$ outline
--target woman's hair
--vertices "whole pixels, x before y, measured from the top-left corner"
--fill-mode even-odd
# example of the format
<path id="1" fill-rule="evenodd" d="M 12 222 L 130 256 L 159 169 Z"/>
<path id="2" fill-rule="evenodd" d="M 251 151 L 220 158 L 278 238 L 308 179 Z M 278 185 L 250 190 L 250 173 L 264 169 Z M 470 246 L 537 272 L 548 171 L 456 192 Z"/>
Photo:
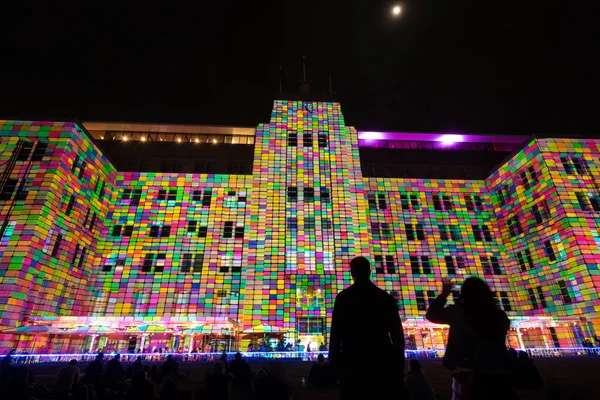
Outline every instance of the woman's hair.
<path id="1" fill-rule="evenodd" d="M 460 298 L 465 314 L 466 320 L 470 322 L 478 333 L 483 337 L 495 336 L 506 332 L 508 320 L 504 312 L 499 309 L 497 305 L 497 300 L 487 284 L 481 279 L 474 277 L 468 277 L 462 285 Z"/>

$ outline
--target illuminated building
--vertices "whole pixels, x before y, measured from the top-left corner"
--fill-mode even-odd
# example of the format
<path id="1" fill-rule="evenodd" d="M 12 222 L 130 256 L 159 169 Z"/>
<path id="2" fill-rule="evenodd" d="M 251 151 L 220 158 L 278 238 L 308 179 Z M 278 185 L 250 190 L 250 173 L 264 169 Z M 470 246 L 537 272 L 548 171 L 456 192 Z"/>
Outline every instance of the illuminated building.
<path id="1" fill-rule="evenodd" d="M 152 324 L 157 332 L 143 341 L 161 347 L 190 347 L 190 337 L 179 332 L 202 324 L 211 334 L 227 328 L 243 338 L 242 332 L 261 325 L 305 342 L 325 342 L 335 294 L 351 283 L 347 262 L 356 255 L 365 255 L 372 261 L 372 280 L 397 298 L 409 348 L 443 347 L 444 330 L 423 320 L 428 303 L 441 287 L 443 276 L 461 280 L 474 274 L 487 280 L 513 321 L 511 345 L 533 347 L 574 347 L 600 330 L 598 290 L 600 283 L 597 217 L 599 212 L 597 140 L 541 137 L 363 132 L 345 124 L 339 102 L 275 100 L 269 123 L 250 128 L 125 124 L 0 121 L 0 220 L 5 221 L 0 244 L 0 329 L 34 323 L 69 329 L 98 324 L 118 331 Z M 38 347 L 53 351 L 90 346 L 91 337 L 38 337 Z M 104 348 L 127 348 L 131 334 L 97 335 Z M 1 347 L 15 346 L 16 336 L 0 335 Z M 32 337 L 19 337 L 22 348 L 29 346 Z M 141 335 L 134 335 L 133 347 L 141 346 Z"/>

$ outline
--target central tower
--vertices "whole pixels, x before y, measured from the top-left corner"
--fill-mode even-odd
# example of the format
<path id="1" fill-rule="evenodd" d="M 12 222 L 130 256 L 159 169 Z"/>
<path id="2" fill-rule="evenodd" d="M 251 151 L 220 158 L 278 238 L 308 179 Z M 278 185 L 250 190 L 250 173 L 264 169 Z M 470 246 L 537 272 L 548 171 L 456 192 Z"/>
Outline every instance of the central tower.
<path id="1" fill-rule="evenodd" d="M 248 217 L 251 228 L 248 249 L 246 253 L 247 279 L 243 295 L 243 322 L 245 328 L 261 324 L 274 326 L 278 330 L 296 332 L 303 342 L 325 341 L 335 295 L 351 282 L 347 265 L 350 259 L 369 252 L 369 241 L 367 225 L 366 205 L 358 152 L 358 139 L 356 130 L 346 125 L 338 102 L 278 100 L 274 103 L 270 124 L 259 125 L 256 133 L 253 193 L 254 201 Z"/>

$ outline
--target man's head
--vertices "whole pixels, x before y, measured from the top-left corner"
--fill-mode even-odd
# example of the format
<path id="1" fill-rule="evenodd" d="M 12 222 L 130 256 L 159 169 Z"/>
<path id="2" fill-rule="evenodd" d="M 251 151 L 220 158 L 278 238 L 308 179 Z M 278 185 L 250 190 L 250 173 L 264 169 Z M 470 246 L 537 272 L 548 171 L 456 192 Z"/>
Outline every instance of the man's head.
<path id="1" fill-rule="evenodd" d="M 355 282 L 362 282 L 369 281 L 371 272 L 370 267 L 370 262 L 364 257 L 360 256 L 354 258 L 350 263 L 350 268 L 352 277 Z"/>
<path id="2" fill-rule="evenodd" d="M 68 365 L 72 366 L 76 366 L 78 362 L 77 361 L 76 359 L 73 359 L 69 361 Z"/>

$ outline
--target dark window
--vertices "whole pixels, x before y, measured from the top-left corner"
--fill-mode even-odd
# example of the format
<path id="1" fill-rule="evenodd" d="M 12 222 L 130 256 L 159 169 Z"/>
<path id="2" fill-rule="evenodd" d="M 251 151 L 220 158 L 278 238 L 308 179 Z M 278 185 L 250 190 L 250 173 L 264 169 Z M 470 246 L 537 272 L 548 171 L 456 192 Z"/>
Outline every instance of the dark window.
<path id="1" fill-rule="evenodd" d="M 475 241 L 482 241 L 483 239 L 481 232 L 480 227 L 476 225 L 472 225 L 472 231 Z"/>
<path id="2" fill-rule="evenodd" d="M 419 274 L 420 274 L 420 269 L 419 260 L 417 256 L 412 256 L 412 255 L 409 257 L 410 261 L 412 274 L 416 275 Z"/>
<path id="3" fill-rule="evenodd" d="M 470 194 L 465 194 L 464 197 L 467 210 L 472 211 L 474 210 L 474 205 Z"/>
<path id="4" fill-rule="evenodd" d="M 130 200 L 132 191 L 132 189 L 128 188 L 124 188 L 126 189 L 123 189 L 121 197 L 122 200 Z"/>
<path id="5" fill-rule="evenodd" d="M 545 252 L 550 261 L 556 261 L 556 256 L 554 250 L 550 241 L 549 240 L 545 240 L 547 241 L 544 241 L 544 246 Z"/>
<path id="6" fill-rule="evenodd" d="M 482 225 L 482 228 L 484 236 L 485 241 L 491 242 L 492 240 L 492 238 L 490 230 L 488 226 L 486 225 Z"/>
<path id="7" fill-rule="evenodd" d="M 140 201 L 141 197 L 142 190 L 140 189 L 135 189 L 132 194 L 131 199 L 131 205 L 138 205 Z"/>
<path id="8" fill-rule="evenodd" d="M 198 232 L 198 237 L 205 238 L 207 237 L 207 230 L 208 230 L 207 226 L 200 226 Z"/>
<path id="9" fill-rule="evenodd" d="M 92 212 L 92 216 L 90 222 L 88 230 L 92 231 L 95 225 L 96 220 L 97 216 L 95 212 Z"/>
<path id="10" fill-rule="evenodd" d="M 371 210 L 377 210 L 377 206 L 376 195 L 374 194 L 368 194 L 367 198 L 370 211 Z"/>
<path id="11" fill-rule="evenodd" d="M 320 148 L 326 148 L 328 145 L 328 140 L 326 135 L 324 134 L 319 134 L 318 137 L 318 144 Z"/>
<path id="12" fill-rule="evenodd" d="M 63 236 L 62 234 L 57 234 L 51 255 L 52 257 L 56 257 L 58 253 L 62 240 Z"/>
<path id="13" fill-rule="evenodd" d="M 98 195 L 98 199 L 101 201 L 103 198 L 105 194 L 105 189 L 106 183 L 103 181 L 100 186 L 100 187 Z"/>
<path id="14" fill-rule="evenodd" d="M 600 200 L 599 196 L 595 195 L 596 196 L 589 196 L 590 201 L 595 212 L 596 211 L 600 211 Z"/>
<path id="15" fill-rule="evenodd" d="M 233 222 L 229 221 L 230 222 L 225 222 L 224 229 L 222 236 L 224 238 L 231 238 L 233 235 Z"/>
<path id="16" fill-rule="evenodd" d="M 328 231 L 332 229 L 332 223 L 330 219 L 328 218 L 322 218 L 322 229 L 326 231 Z"/>
<path id="17" fill-rule="evenodd" d="M 84 261 L 85 261 L 86 253 L 87 250 L 84 246 L 81 251 L 81 256 L 80 256 L 77 268 L 80 269 L 82 269 Z"/>
<path id="18" fill-rule="evenodd" d="M 456 271 L 453 258 L 451 257 L 453 256 L 446 256 L 444 257 L 448 275 L 449 274 L 456 274 Z"/>
<path id="19" fill-rule="evenodd" d="M 197 273 L 202 273 L 204 255 L 202 254 L 204 253 L 197 253 L 195 254 L 194 263 L 194 272 Z"/>
<path id="20" fill-rule="evenodd" d="M 417 239 L 420 240 L 425 240 L 423 225 L 419 223 L 418 222 L 415 226 L 415 230 L 417 235 Z"/>
<path id="21" fill-rule="evenodd" d="M 416 297 L 417 307 L 418 311 L 425 311 L 427 310 L 426 299 L 425 301 L 424 291 L 419 290 L 417 291 L 416 292 Z"/>
<path id="22" fill-rule="evenodd" d="M 133 225 L 128 225 L 124 227 L 122 235 L 125 237 L 131 237 L 133 232 Z"/>
<path id="23" fill-rule="evenodd" d="M 197 229 L 197 221 L 188 221 L 188 225 L 187 230 L 188 233 L 195 233 Z"/>
<path id="24" fill-rule="evenodd" d="M 500 292 L 499 292 L 502 305 L 503 309 L 508 312 L 512 311 L 512 306 L 511 308 L 510 300 L 508 296 L 507 292 L 502 291 Z"/>
<path id="25" fill-rule="evenodd" d="M 385 194 L 379 193 L 377 195 L 377 204 L 379 209 L 382 210 L 386 210 L 387 208 Z"/>
<path id="26" fill-rule="evenodd" d="M 38 141 L 37 145 L 34 151 L 32 156 L 31 161 L 42 161 L 42 160 L 46 153 L 48 144 L 49 143 Z"/>
<path id="27" fill-rule="evenodd" d="M 581 209 L 586 212 L 589 208 L 588 204 L 587 203 L 587 196 L 584 195 L 584 193 L 577 191 L 575 193 Z"/>
<path id="28" fill-rule="evenodd" d="M 537 204 L 534 204 L 531 209 L 533 215 L 535 219 L 537 224 L 539 224 L 543 222 L 543 219 Z"/>
<path id="29" fill-rule="evenodd" d="M 520 177 L 522 182 L 525 189 L 525 190 L 529 190 L 531 186 L 530 185 L 526 170 L 520 173 Z"/>
<path id="30" fill-rule="evenodd" d="M 68 216 L 70 216 L 75 202 L 75 196 L 73 193 L 70 197 L 69 201 L 66 208 L 65 213 Z"/>
<path id="31" fill-rule="evenodd" d="M 386 271 L 389 275 L 390 274 L 396 273 L 396 268 L 393 256 L 389 255 L 386 255 L 385 258 Z"/>
<path id="32" fill-rule="evenodd" d="M 537 288 L 536 288 L 539 300 L 542 308 L 546 308 L 547 306 L 546 300 L 542 289 L 539 285 Z"/>
<path id="33" fill-rule="evenodd" d="M 158 272 L 159 273 L 164 271 L 164 260 L 166 260 L 166 254 L 164 253 L 159 253 L 161 254 L 157 254 L 157 259 L 156 257 L 157 262 L 154 268 L 154 272 L 156 273 Z"/>
<path id="34" fill-rule="evenodd" d="M 151 272 L 154 261 L 155 254 L 151 253 L 147 253 L 144 259 L 142 267 L 142 272 Z"/>
<path id="35" fill-rule="evenodd" d="M 182 258 L 181 265 L 181 272 L 182 272 L 186 273 L 191 271 L 193 260 L 193 255 L 190 253 L 185 253 Z"/>
<path id="36" fill-rule="evenodd" d="M 315 220 L 313 217 L 309 217 L 305 219 L 304 229 L 307 230 L 314 230 L 315 228 Z"/>
<path id="37" fill-rule="evenodd" d="M 448 240 L 448 236 L 446 226 L 442 224 L 440 224 L 439 223 L 438 228 L 440 235 L 441 240 L 446 241 Z"/>
<path id="38" fill-rule="evenodd" d="M 490 257 L 491 266 L 494 273 L 494 274 L 499 275 L 503 274 L 502 273 L 502 270 L 499 263 L 498 258 L 495 256 L 491 256 L 493 257 Z"/>
<path id="39" fill-rule="evenodd" d="M 524 256 L 522 251 L 520 251 L 516 253 L 517 260 L 519 265 L 521 269 L 521 271 L 525 272 L 527 269 L 525 262 Z"/>
<path id="40" fill-rule="evenodd" d="M 167 194 L 167 190 L 163 189 L 162 189 L 158 191 L 157 199 L 158 201 L 162 201 L 166 200 Z"/>
<path id="41" fill-rule="evenodd" d="M 31 152 L 33 148 L 33 142 L 24 140 L 20 140 L 22 143 L 22 147 L 21 147 L 16 159 L 19 161 L 27 161 Z"/>
<path id="42" fill-rule="evenodd" d="M 102 268 L 102 272 L 111 272 L 112 270 L 112 265 L 108 264 L 104 264 Z"/>
<path id="43" fill-rule="evenodd" d="M 80 160 L 80 156 L 76 156 L 73 162 L 71 172 L 75 173 L 76 170 L 79 164 Z"/>
<path id="44" fill-rule="evenodd" d="M 533 308 L 534 309 L 538 309 L 539 307 L 535 293 L 533 289 L 534 288 L 531 288 L 527 289 L 529 300 Z"/>
<path id="45" fill-rule="evenodd" d="M 446 211 L 452 211 L 454 208 L 453 204 L 451 201 L 451 200 L 450 196 L 446 195 L 443 195 L 443 201 Z"/>
<path id="46" fill-rule="evenodd" d="M 314 199 L 314 188 L 310 187 L 304 187 L 303 190 L 303 199 L 306 201 L 313 201 Z"/>
<path id="47" fill-rule="evenodd" d="M 529 180 L 531 181 L 533 185 L 537 184 L 539 181 L 539 179 L 536 171 L 534 167 L 533 166 L 529 166 L 531 167 L 528 167 Z"/>
<path id="48" fill-rule="evenodd" d="M 171 226 L 163 226 L 162 229 L 161 233 L 161 237 L 168 237 L 170 236 Z"/>
<path id="49" fill-rule="evenodd" d="M 526 262 L 530 269 L 533 269 L 534 267 L 533 261 L 532 260 L 531 253 L 529 249 L 525 249 L 524 252 L 524 258 Z"/>
<path id="50" fill-rule="evenodd" d="M 288 217 L 287 220 L 287 229 L 290 230 L 296 230 L 297 228 L 297 220 L 296 218 Z"/>
<path id="51" fill-rule="evenodd" d="M 208 188 L 204 190 L 204 193 L 202 201 L 202 206 L 205 207 L 210 207 L 211 203 L 212 195 L 212 189 Z"/>
<path id="52" fill-rule="evenodd" d="M 177 198 L 177 189 L 170 189 L 168 193 L 168 200 L 171 201 L 175 201 Z"/>
<path id="53" fill-rule="evenodd" d="M 291 147 L 296 147 L 298 144 L 298 137 L 297 132 L 289 132 L 288 135 L 287 141 L 287 145 Z"/>
<path id="54" fill-rule="evenodd" d="M 321 202 L 328 203 L 330 202 L 330 195 L 328 190 L 324 187 L 322 187 L 320 191 L 320 198 Z"/>
<path id="55" fill-rule="evenodd" d="M 12 197 L 13 192 L 14 192 L 17 187 L 18 183 L 18 181 L 19 180 L 10 178 L 5 181 L 5 185 L 0 193 L 0 200 L 10 200 Z"/>
<path id="56" fill-rule="evenodd" d="M 159 237 L 160 230 L 160 226 L 156 225 L 152 225 L 151 227 L 150 225 L 150 231 L 149 236 L 152 237 Z"/>
<path id="57" fill-rule="evenodd" d="M 202 199 L 202 191 L 200 190 L 194 190 L 192 193 L 192 201 L 201 201 Z"/>
<path id="58" fill-rule="evenodd" d="M 480 256 L 480 259 L 482 266 L 484 274 L 485 275 L 491 275 L 492 273 L 489 261 L 489 258 L 486 256 Z"/>
<path id="59" fill-rule="evenodd" d="M 562 298 L 563 298 L 563 302 L 567 304 L 571 304 L 572 303 L 572 299 L 569 292 L 565 282 L 564 280 L 559 280 L 558 282 Z"/>
<path id="60" fill-rule="evenodd" d="M 297 187 L 293 186 L 289 186 L 291 187 L 287 187 L 287 200 L 290 201 L 297 201 L 298 199 L 298 192 Z"/>
<path id="61" fill-rule="evenodd" d="M 74 264 L 76 260 L 80 250 L 80 245 L 78 242 L 76 245 L 75 251 L 71 260 L 71 264 Z"/>
<path id="62" fill-rule="evenodd" d="M 378 274 L 382 274 L 384 273 L 383 256 L 381 255 L 376 255 L 374 256 L 375 266 L 375 273 Z"/>
<path id="63" fill-rule="evenodd" d="M 432 198 L 434 205 L 434 209 L 438 211 L 442 211 L 442 207 L 440 199 L 440 194 L 438 193 L 434 193 Z"/>
<path id="64" fill-rule="evenodd" d="M 430 261 L 428 256 L 421 256 L 421 261 L 424 275 L 425 274 L 430 274 L 432 273 Z"/>
<path id="65" fill-rule="evenodd" d="M 572 162 L 575 168 L 575 169 L 579 175 L 586 175 L 588 170 L 587 164 L 586 160 L 582 157 L 578 156 L 579 157 L 572 157 Z"/>
<path id="66" fill-rule="evenodd" d="M 401 193 L 400 196 L 402 209 L 404 210 L 408 210 L 410 207 L 409 202 L 408 195 Z"/>
<path id="67" fill-rule="evenodd" d="M 82 178 L 85 173 L 86 167 L 87 167 L 87 163 L 84 161 L 82 161 L 77 176 L 79 177 L 77 178 Z"/>
<path id="68" fill-rule="evenodd" d="M 114 236 L 119 236 L 121 235 L 122 225 L 115 225 L 113 228 L 111 235 Z"/>
<path id="69" fill-rule="evenodd" d="M 235 230 L 234 237 L 237 238 L 243 238 L 244 236 L 244 227 L 237 226 L 236 228 L 235 226 Z"/>
<path id="70" fill-rule="evenodd" d="M 310 133 L 304 133 L 303 136 L 303 147 L 312 147 L 312 134 Z"/>

